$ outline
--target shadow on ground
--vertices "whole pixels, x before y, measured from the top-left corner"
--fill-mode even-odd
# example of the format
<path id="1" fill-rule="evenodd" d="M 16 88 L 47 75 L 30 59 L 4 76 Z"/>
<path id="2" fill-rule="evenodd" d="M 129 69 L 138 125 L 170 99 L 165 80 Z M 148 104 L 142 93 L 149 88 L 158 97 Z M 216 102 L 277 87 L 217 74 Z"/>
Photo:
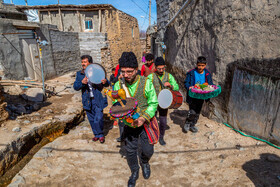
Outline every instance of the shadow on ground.
<path id="1" fill-rule="evenodd" d="M 246 172 L 247 177 L 253 182 L 256 187 L 262 187 L 267 186 L 272 187 L 280 186 L 280 157 L 274 154 L 266 153 L 260 155 L 260 159 L 256 159 L 246 162 L 242 167 Z"/>

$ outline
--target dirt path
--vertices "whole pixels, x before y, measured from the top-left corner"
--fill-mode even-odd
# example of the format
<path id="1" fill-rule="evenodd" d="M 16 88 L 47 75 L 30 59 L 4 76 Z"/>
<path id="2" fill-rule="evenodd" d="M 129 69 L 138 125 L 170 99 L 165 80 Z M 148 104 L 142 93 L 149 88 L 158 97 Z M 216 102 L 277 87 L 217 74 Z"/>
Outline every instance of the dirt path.
<path id="1" fill-rule="evenodd" d="M 151 176 L 149 180 L 144 180 L 141 172 L 136 186 L 230 186 L 280 186 L 280 150 L 271 147 L 263 143 L 241 136 L 229 128 L 201 116 L 198 124 L 199 132 L 195 134 L 191 133 L 183 133 L 179 124 L 183 123 L 184 110 L 187 106 L 183 105 L 181 110 L 169 110 L 170 116 L 168 120 L 170 129 L 166 131 L 166 146 L 155 145 L 155 153 L 150 161 L 152 172 Z M 105 144 L 96 143 L 91 141 L 92 133 L 88 122 L 85 121 L 67 135 L 59 138 L 42 148 L 26 166 L 13 180 L 11 186 L 58 186 L 126 186 L 130 172 L 126 161 L 119 153 L 119 144 L 115 139 L 119 136 L 117 127 L 112 127 L 112 123 L 107 121 L 106 130 L 109 131 L 107 135 Z"/>

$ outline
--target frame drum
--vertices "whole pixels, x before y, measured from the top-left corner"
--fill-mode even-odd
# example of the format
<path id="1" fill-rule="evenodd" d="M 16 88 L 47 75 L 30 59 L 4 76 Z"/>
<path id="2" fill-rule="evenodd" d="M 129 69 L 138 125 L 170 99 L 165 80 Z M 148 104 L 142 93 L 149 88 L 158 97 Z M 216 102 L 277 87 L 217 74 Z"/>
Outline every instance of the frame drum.
<path id="1" fill-rule="evenodd" d="M 85 71 L 85 73 L 91 83 L 96 84 L 101 84 L 101 80 L 105 79 L 106 75 L 106 71 L 105 71 L 104 67 L 99 64 L 95 63 L 91 63 L 93 64 L 88 65 Z"/>
<path id="2" fill-rule="evenodd" d="M 159 93 L 158 98 L 159 106 L 164 109 L 168 109 L 167 108 L 171 109 L 175 109 L 179 108 L 182 104 L 183 102 L 183 98 L 182 94 L 178 91 L 173 91 L 168 89 L 164 89 Z"/>

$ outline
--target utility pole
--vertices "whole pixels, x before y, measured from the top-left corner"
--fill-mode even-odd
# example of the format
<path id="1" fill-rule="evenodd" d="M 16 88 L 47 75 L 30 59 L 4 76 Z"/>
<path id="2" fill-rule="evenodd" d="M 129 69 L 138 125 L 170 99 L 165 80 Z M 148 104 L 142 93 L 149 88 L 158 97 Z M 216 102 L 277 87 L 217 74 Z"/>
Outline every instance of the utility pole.
<path id="1" fill-rule="evenodd" d="M 27 0 L 25 0 L 26 6 L 28 5 Z"/>
<path id="2" fill-rule="evenodd" d="M 151 0 L 149 0 L 149 27 L 151 24 Z"/>

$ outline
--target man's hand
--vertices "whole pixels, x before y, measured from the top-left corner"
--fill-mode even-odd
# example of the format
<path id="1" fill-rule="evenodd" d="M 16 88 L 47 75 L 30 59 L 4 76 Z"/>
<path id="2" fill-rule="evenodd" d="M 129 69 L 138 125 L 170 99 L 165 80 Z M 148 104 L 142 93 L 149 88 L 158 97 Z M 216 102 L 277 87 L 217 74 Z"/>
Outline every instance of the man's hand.
<path id="1" fill-rule="evenodd" d="M 83 84 L 88 84 L 88 77 L 87 79 L 86 75 L 82 81 Z"/>
<path id="2" fill-rule="evenodd" d="M 107 81 L 108 80 L 105 79 L 101 80 L 101 82 L 102 84 L 106 84 Z"/>
<path id="3" fill-rule="evenodd" d="M 145 122 L 146 121 L 145 118 L 141 117 L 140 117 L 134 121 L 132 125 L 132 126 L 137 127 L 138 127 L 142 126 Z"/>
<path id="4" fill-rule="evenodd" d="M 172 88 L 172 86 L 169 82 L 165 82 L 164 85 L 166 87 Z"/>

